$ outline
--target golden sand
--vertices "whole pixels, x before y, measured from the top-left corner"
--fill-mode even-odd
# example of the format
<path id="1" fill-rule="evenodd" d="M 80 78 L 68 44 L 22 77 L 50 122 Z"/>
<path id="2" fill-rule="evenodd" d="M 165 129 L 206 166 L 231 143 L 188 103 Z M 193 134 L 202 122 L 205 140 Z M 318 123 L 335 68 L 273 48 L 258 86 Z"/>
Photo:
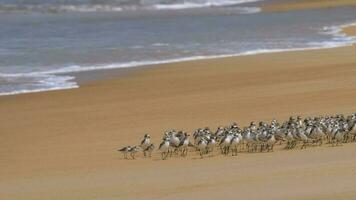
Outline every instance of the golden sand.
<path id="1" fill-rule="evenodd" d="M 356 26 L 349 26 L 351 27 L 347 27 L 343 29 L 343 32 L 348 35 L 352 36 L 356 36 Z"/>
<path id="2" fill-rule="evenodd" d="M 268 12 L 277 12 L 295 10 L 315 9 L 326 8 L 342 7 L 351 6 L 356 6 L 356 0 L 293 0 L 295 1 L 291 1 L 272 3 L 266 3 L 263 7 L 263 11 Z"/>
<path id="3" fill-rule="evenodd" d="M 78 89 L 0 97 L 0 147 L 0 199 L 9 200 L 17 200 L 48 199 L 52 200 L 129 199 L 215 199 L 219 198 L 230 199 L 356 199 L 355 187 L 356 173 L 356 144 L 346 144 L 341 147 L 332 148 L 326 145 L 305 150 L 278 150 L 272 153 L 242 153 L 235 157 L 214 156 L 202 159 L 192 151 L 187 158 L 174 158 L 161 162 L 157 153 L 150 159 L 143 159 L 141 155 L 134 161 L 123 160 L 116 149 L 121 146 L 138 144 L 144 133 L 149 132 L 157 146 L 164 131 L 172 128 L 186 130 L 190 132 L 199 127 L 225 125 L 235 120 L 242 126 L 252 120 L 286 119 L 290 115 L 310 116 L 340 113 L 348 114 L 356 111 L 356 46 L 333 49 L 277 53 L 167 64 L 139 70 L 135 70 L 126 76 L 93 82 L 83 85 Z"/>

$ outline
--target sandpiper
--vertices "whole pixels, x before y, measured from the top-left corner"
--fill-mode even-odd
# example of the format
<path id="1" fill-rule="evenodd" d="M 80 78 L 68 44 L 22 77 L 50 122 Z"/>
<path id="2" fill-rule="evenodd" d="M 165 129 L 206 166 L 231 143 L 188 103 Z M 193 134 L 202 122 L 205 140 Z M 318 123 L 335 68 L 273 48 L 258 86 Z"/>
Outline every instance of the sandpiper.
<path id="1" fill-rule="evenodd" d="M 148 152 L 148 155 L 150 158 L 153 151 L 155 148 L 154 144 L 151 144 L 147 147 L 145 147 L 147 148 L 142 150 L 145 152 Z M 145 154 L 146 157 L 146 153 Z"/>
<path id="2" fill-rule="evenodd" d="M 216 136 L 211 136 L 213 137 L 210 137 L 207 144 L 207 148 L 208 152 L 211 152 L 211 156 L 213 156 L 214 147 L 215 147 L 217 143 Z"/>
<path id="3" fill-rule="evenodd" d="M 230 133 L 229 133 L 225 136 L 224 136 L 220 142 L 219 146 L 221 147 L 222 151 L 223 154 L 227 155 L 229 152 L 229 151 L 231 140 L 233 137 L 234 136 Z"/>
<path id="4" fill-rule="evenodd" d="M 240 145 L 242 137 L 238 134 L 237 133 L 233 135 L 233 137 L 230 142 L 230 145 L 232 149 L 232 155 L 235 156 L 237 155 L 238 150 L 238 146 Z"/>
<path id="5" fill-rule="evenodd" d="M 124 159 L 128 159 L 127 156 L 127 155 L 130 151 L 132 148 L 131 146 L 127 146 L 125 147 L 124 147 L 118 150 L 119 151 L 123 153 L 124 157 Z"/>
<path id="6" fill-rule="evenodd" d="M 159 147 L 159 149 L 161 152 L 161 156 L 162 160 L 165 160 L 167 158 L 170 145 L 170 138 L 168 137 L 166 137 L 162 142 Z"/>
<path id="7" fill-rule="evenodd" d="M 268 153 L 269 151 L 273 151 L 274 146 L 277 140 L 275 138 L 274 134 L 269 134 L 268 133 L 267 138 L 266 144 Z"/>
<path id="8" fill-rule="evenodd" d="M 129 152 L 131 157 L 133 158 L 131 159 L 135 159 L 135 154 L 142 149 L 140 148 L 142 147 L 136 146 L 132 147 L 128 152 Z"/>
<path id="9" fill-rule="evenodd" d="M 189 143 L 190 143 L 189 136 L 187 133 L 184 133 L 184 136 L 181 141 L 178 147 L 179 149 L 180 151 L 181 149 L 181 154 L 182 156 L 186 156 L 187 155 Z"/>
<path id="10" fill-rule="evenodd" d="M 198 143 L 197 147 L 198 147 L 200 154 L 201 158 L 203 158 L 203 153 L 204 155 L 207 151 L 207 142 L 205 138 L 202 138 Z"/>
<path id="11" fill-rule="evenodd" d="M 334 146 L 336 144 L 337 147 L 340 143 L 340 146 L 344 138 L 344 133 L 340 128 L 338 124 L 336 124 L 333 130 L 332 146 Z"/>
<path id="12" fill-rule="evenodd" d="M 150 138 L 151 138 L 149 134 L 145 134 L 144 137 L 144 138 L 141 142 L 140 146 L 143 150 L 144 157 L 146 157 L 146 149 L 151 145 L 151 141 Z"/>

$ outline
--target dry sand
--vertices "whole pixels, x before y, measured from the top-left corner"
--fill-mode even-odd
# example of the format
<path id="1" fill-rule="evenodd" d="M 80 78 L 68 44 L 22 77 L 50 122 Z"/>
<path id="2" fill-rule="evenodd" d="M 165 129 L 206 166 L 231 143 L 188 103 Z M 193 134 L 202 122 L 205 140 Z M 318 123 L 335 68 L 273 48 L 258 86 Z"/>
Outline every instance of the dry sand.
<path id="1" fill-rule="evenodd" d="M 356 6 L 356 0 L 291 0 L 289 1 L 276 1 L 276 3 L 272 3 L 266 2 L 264 6 L 263 5 L 263 10 L 266 12 L 279 12 L 284 11 L 312 9 L 327 8 L 341 7 L 352 6 Z"/>
<path id="2" fill-rule="evenodd" d="M 278 150 L 272 153 L 240 154 L 236 157 L 217 156 L 201 159 L 193 152 L 186 158 L 173 158 L 162 162 L 156 153 L 152 159 L 123 160 L 120 154 L 115 151 L 118 147 L 130 144 L 137 144 L 145 132 L 149 132 L 157 145 L 164 130 L 173 128 L 191 131 L 197 127 L 224 125 L 234 120 L 243 125 L 252 120 L 286 119 L 290 115 L 300 115 L 304 116 L 356 112 L 356 46 L 333 49 L 265 54 L 260 55 L 177 63 L 131 71 L 128 75 L 84 84 L 78 89 L 0 97 L 1 138 L 0 143 L 0 199 L 9 200 L 19 200 L 46 199 L 50 200 L 133 199 L 215 199 L 223 197 L 229 199 L 356 199 L 355 187 L 356 183 L 356 143 L 334 148 L 327 146 L 292 151 Z"/>

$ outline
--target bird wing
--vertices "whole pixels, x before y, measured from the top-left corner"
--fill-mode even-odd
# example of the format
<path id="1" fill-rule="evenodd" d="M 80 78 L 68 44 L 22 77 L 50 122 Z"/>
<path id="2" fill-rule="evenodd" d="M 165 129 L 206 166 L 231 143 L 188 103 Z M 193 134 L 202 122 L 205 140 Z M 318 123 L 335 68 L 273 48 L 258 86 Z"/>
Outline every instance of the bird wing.
<path id="1" fill-rule="evenodd" d="M 159 149 L 161 149 L 162 147 L 165 143 L 165 141 L 164 141 L 160 144 Z"/>
<path id="2" fill-rule="evenodd" d="M 118 150 L 119 151 L 126 151 L 127 149 L 127 147 L 124 147 Z"/>

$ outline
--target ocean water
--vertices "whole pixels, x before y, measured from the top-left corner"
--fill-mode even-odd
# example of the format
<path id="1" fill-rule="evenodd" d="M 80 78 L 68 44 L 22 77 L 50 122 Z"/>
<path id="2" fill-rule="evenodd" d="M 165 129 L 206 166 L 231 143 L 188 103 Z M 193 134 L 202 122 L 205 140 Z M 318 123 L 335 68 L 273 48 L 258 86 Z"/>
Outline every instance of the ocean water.
<path id="1" fill-rule="evenodd" d="M 73 77 L 67 74 L 71 72 L 140 66 L 150 64 L 171 62 L 237 55 L 245 55 L 269 52 L 322 48 L 328 48 L 349 45 L 355 42 L 355 38 L 345 36 L 340 31 L 340 27 L 356 22 L 356 8 L 343 8 L 275 13 L 261 13 L 256 0 L 119 0 L 0 0 L 0 95 L 5 95 L 29 92 L 74 88 L 78 86 Z"/>

